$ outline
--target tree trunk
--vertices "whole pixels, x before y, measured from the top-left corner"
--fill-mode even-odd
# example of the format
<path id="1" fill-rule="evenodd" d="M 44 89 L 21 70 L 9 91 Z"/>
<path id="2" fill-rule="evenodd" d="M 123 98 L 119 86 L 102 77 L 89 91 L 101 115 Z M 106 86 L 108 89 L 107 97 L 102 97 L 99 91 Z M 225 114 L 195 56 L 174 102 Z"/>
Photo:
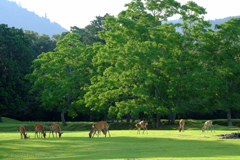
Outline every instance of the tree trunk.
<path id="1" fill-rule="evenodd" d="M 127 118 L 127 122 L 130 122 L 130 114 L 127 114 L 126 117 Z"/>
<path id="2" fill-rule="evenodd" d="M 123 118 L 121 118 L 121 122 L 123 122 Z"/>
<path id="3" fill-rule="evenodd" d="M 1 112 L 0 115 L 0 122 L 4 122 L 2 120 Z"/>
<path id="4" fill-rule="evenodd" d="M 133 116 L 132 121 L 133 122 L 135 122 L 136 118 L 136 116 Z"/>
<path id="5" fill-rule="evenodd" d="M 227 111 L 227 116 L 228 122 L 228 126 L 232 126 L 231 114 L 231 110 Z"/>
<path id="6" fill-rule="evenodd" d="M 119 122 L 119 118 L 117 118 L 117 124 Z"/>
<path id="7" fill-rule="evenodd" d="M 156 118 L 156 127 L 158 128 L 161 124 L 161 113 L 157 113 Z"/>
<path id="8" fill-rule="evenodd" d="M 64 115 L 67 109 L 67 107 L 66 107 L 62 109 L 61 115 L 61 119 L 63 126 L 67 126 L 66 119 L 65 121 L 65 116 Z"/>
<path id="9" fill-rule="evenodd" d="M 171 116 L 172 120 L 171 118 L 171 124 L 175 124 L 176 114 L 177 113 L 172 113 L 172 118 Z"/>
<path id="10" fill-rule="evenodd" d="M 114 123 L 114 117 L 112 117 L 111 120 L 112 123 Z"/>
<path id="11" fill-rule="evenodd" d="M 172 114 L 171 112 L 168 116 L 168 124 L 171 124 Z"/>
<path id="12" fill-rule="evenodd" d="M 156 123 L 154 113 L 151 114 L 152 118 L 152 127 L 155 128 L 156 128 Z"/>
<path id="13" fill-rule="evenodd" d="M 94 120 L 94 118 L 91 114 L 89 120 L 89 121 L 93 122 Z"/>

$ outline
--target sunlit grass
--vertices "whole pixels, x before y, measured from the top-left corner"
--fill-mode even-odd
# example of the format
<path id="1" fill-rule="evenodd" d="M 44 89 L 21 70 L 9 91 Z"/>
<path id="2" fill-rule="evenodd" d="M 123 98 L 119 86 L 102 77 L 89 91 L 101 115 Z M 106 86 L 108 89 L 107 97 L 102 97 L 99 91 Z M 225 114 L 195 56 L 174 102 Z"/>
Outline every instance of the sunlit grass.
<path id="1" fill-rule="evenodd" d="M 201 130 L 188 130 L 180 133 L 176 130 L 148 130 L 148 134 L 143 135 L 141 130 L 141 135 L 137 135 L 135 130 L 126 130 L 116 131 L 110 130 L 111 138 L 100 135 L 100 137 L 88 138 L 88 131 L 65 131 L 62 138 L 48 138 L 50 133 L 47 133 L 47 138 L 43 139 L 34 139 L 34 132 L 28 132 L 31 138 L 29 139 L 20 139 L 20 133 L 6 132 L 0 133 L 0 159 L 15 159 L 13 158 L 22 159 L 52 159 L 56 158 L 65 159 L 108 159 L 106 160 L 115 159 L 129 159 L 142 160 L 151 159 L 149 160 L 158 159 L 240 159 L 240 154 L 239 150 L 240 146 L 240 140 L 232 139 L 219 139 L 217 135 L 230 133 L 234 131 L 216 130 L 215 133 L 207 132 L 202 133 Z"/>

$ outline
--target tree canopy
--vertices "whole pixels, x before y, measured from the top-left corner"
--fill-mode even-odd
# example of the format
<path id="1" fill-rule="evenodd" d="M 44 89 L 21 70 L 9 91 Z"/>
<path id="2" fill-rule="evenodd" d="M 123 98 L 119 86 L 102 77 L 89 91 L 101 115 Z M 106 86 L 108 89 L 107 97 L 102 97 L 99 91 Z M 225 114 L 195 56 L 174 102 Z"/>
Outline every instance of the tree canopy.
<path id="1" fill-rule="evenodd" d="M 10 114 L 13 110 L 18 110 L 24 107 L 28 101 L 27 93 L 30 87 L 24 77 L 26 74 L 30 73 L 30 69 L 32 58 L 32 51 L 30 45 L 29 39 L 24 33 L 22 29 L 10 28 L 6 24 L 1 24 L 0 27 L 0 123 L 1 121 L 1 114 L 6 113 Z"/>

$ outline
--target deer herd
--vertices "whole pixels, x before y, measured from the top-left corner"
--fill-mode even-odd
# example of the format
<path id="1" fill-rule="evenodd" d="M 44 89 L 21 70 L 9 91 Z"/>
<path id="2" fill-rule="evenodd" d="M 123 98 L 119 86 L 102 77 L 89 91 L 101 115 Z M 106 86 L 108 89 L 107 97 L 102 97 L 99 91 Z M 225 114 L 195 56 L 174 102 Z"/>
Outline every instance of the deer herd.
<path id="1" fill-rule="evenodd" d="M 92 125 L 92 129 L 89 134 L 89 138 L 93 138 L 97 131 L 98 136 L 99 138 L 99 134 L 103 133 L 105 136 L 106 137 L 108 132 L 109 137 L 111 137 L 109 131 L 109 126 L 107 122 L 100 122 Z M 38 137 L 38 132 L 39 134 L 39 138 L 43 136 L 45 139 L 46 137 L 46 132 L 44 132 L 44 127 L 42 124 L 38 123 L 34 125 L 35 131 L 35 139 L 37 135 L 37 139 Z M 59 125 L 55 123 L 54 123 L 50 126 L 50 130 L 49 137 L 50 139 L 51 132 L 54 139 L 54 131 L 56 134 L 56 139 L 57 137 L 57 132 L 59 136 L 60 139 L 62 134 L 61 129 Z M 137 129 L 137 134 L 141 134 L 140 133 L 141 128 L 143 128 L 143 135 L 145 130 L 148 135 L 147 128 L 148 123 L 145 121 L 140 121 L 135 125 Z M 205 132 L 206 127 L 208 133 L 208 128 L 211 127 L 211 133 L 213 129 L 214 130 L 212 123 L 213 122 L 209 120 L 205 122 L 203 127 L 202 128 L 202 132 Z M 19 129 L 21 136 L 21 138 L 28 139 L 31 138 L 27 136 L 25 127 L 24 126 L 20 126 Z M 184 119 L 181 119 L 179 122 L 179 128 L 178 126 L 179 132 L 184 132 L 184 127 L 185 123 Z"/>

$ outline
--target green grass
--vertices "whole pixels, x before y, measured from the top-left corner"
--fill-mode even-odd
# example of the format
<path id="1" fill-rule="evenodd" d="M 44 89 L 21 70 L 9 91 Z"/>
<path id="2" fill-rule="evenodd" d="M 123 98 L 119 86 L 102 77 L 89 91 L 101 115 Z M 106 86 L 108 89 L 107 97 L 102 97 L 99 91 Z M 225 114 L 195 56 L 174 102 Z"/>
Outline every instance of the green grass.
<path id="1" fill-rule="evenodd" d="M 111 137 L 106 138 L 102 135 L 98 138 L 88 138 L 88 131 L 78 131 L 64 132 L 63 137 L 61 138 L 48 138 L 49 134 L 47 134 L 47 138 L 43 139 L 35 139 L 33 131 L 27 134 L 32 137 L 29 139 L 20 139 L 20 134 L 11 132 L 0 133 L 0 159 L 38 159 L 96 159 L 100 160 L 104 159 L 108 160 L 113 159 L 128 159 L 143 160 L 150 159 L 148 160 L 163 159 L 217 159 L 215 160 L 224 159 L 240 159 L 240 154 L 239 150 L 240 146 L 240 140 L 220 139 L 215 135 L 230 133 L 233 131 L 218 130 L 214 133 L 209 132 L 205 133 L 195 130 L 186 130 L 185 132 L 181 133 L 175 130 L 163 130 L 165 131 L 157 130 L 149 130 L 147 134 L 136 135 L 136 131 L 126 130 L 118 131 L 114 130 L 110 130 Z"/>
<path id="2" fill-rule="evenodd" d="M 47 132 L 47 137 L 44 139 L 36 139 L 33 131 L 27 131 L 27 134 L 32 138 L 28 139 L 20 139 L 20 134 L 16 129 L 21 125 L 28 126 L 32 126 L 38 122 L 22 122 L 9 119 L 5 119 L 4 123 L 0 123 L 0 159 L 57 159 L 83 159 L 112 160 L 125 159 L 146 160 L 169 159 L 185 159 L 189 160 L 196 159 L 213 159 L 217 160 L 226 159 L 240 159 L 240 154 L 239 150 L 240 146 L 240 139 L 222 139 L 215 135 L 225 134 L 229 134 L 233 132 L 240 131 L 240 128 L 235 126 L 230 127 L 219 125 L 214 126 L 215 132 L 201 132 L 202 123 L 207 120 L 187 120 L 185 132 L 178 133 L 177 125 L 167 125 L 159 130 L 148 130 L 148 134 L 144 134 L 138 135 L 136 130 L 131 130 L 130 123 L 119 123 L 120 127 L 130 127 L 128 130 L 119 130 L 111 129 L 112 128 L 116 127 L 116 123 L 110 124 L 110 131 L 111 137 L 105 137 L 102 135 L 90 139 L 88 135 L 92 122 L 68 122 L 68 126 L 63 131 L 64 133 L 61 138 L 49 138 L 49 132 Z M 53 122 L 40 122 L 48 127 Z M 68 129 L 72 131 L 67 131 Z"/>

